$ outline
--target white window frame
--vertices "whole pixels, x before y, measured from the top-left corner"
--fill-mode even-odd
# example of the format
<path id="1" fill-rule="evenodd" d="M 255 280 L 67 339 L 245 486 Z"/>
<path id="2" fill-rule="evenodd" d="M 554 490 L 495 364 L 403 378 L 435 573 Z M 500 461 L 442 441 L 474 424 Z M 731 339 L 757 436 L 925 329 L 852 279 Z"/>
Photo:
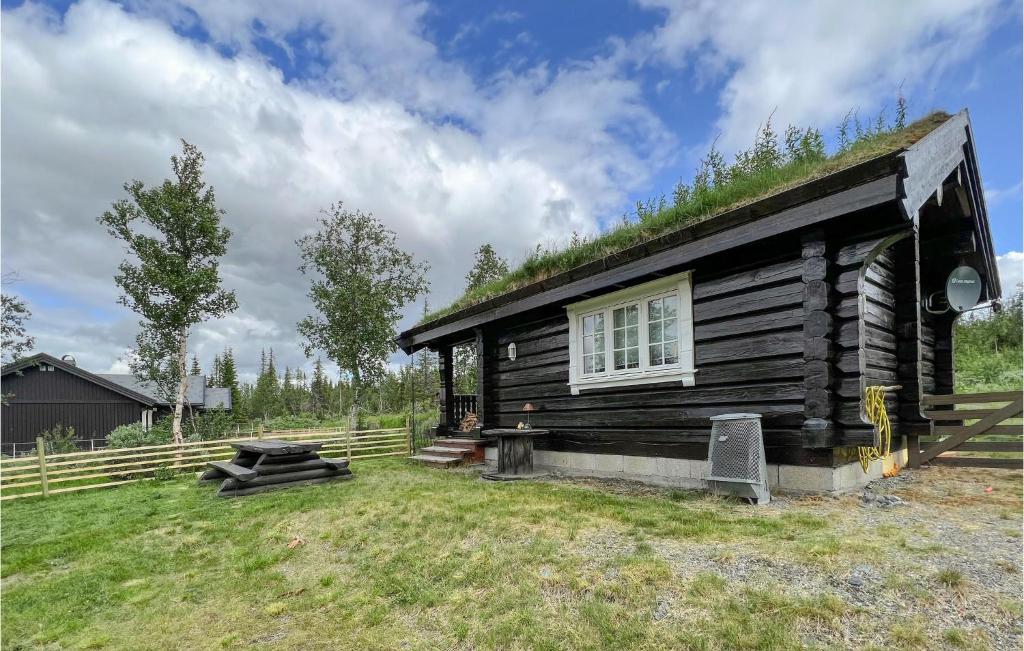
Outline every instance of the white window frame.
<path id="1" fill-rule="evenodd" d="M 693 386 L 695 382 L 694 349 L 691 270 L 591 299 L 571 304 L 566 306 L 569 323 L 570 370 L 569 383 L 572 395 L 578 395 L 581 390 L 677 381 L 686 386 Z M 650 367 L 648 339 L 648 301 L 672 295 L 678 296 L 679 363 Z M 639 330 L 640 368 L 615 370 L 613 350 L 613 310 L 628 305 L 639 304 Z M 605 372 L 584 374 L 582 367 L 582 318 L 604 312 Z"/>

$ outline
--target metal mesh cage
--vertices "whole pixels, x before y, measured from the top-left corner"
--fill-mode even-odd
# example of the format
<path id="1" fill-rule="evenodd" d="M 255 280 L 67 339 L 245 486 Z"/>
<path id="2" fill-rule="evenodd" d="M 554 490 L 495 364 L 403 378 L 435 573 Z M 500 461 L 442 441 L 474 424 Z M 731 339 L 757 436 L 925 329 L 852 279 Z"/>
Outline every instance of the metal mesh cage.
<path id="1" fill-rule="evenodd" d="M 712 426 L 709 449 L 708 465 L 709 473 L 707 479 L 712 490 L 755 499 L 761 504 L 769 500 L 766 478 L 766 466 L 760 418 L 759 414 L 725 414 L 711 418 Z"/>

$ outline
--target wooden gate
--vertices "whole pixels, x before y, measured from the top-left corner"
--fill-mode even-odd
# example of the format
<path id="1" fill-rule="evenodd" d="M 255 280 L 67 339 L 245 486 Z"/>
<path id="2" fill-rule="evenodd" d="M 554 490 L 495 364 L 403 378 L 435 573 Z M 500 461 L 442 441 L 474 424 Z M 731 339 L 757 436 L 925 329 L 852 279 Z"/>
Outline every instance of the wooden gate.
<path id="1" fill-rule="evenodd" d="M 924 463 L 959 466 L 998 468 L 1024 468 L 1024 459 L 1021 455 L 1024 440 L 1020 418 L 1024 409 L 1024 400 L 1020 391 L 967 394 L 925 395 L 922 402 L 927 417 L 932 421 L 932 436 L 920 440 L 917 455 L 912 444 L 910 451 L 910 466 L 917 467 Z M 996 453 L 1000 456 L 975 456 L 978 452 Z M 908 440 L 913 443 L 915 436 Z"/>

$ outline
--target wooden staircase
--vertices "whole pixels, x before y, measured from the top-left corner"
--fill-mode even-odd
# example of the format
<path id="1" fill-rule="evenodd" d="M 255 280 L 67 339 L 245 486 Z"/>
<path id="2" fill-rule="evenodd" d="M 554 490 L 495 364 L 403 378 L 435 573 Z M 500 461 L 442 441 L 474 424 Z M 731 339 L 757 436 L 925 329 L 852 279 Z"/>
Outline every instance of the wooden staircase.
<path id="1" fill-rule="evenodd" d="M 485 463 L 484 450 L 487 441 L 479 439 L 450 437 L 436 439 L 432 445 L 420 449 L 417 454 L 409 458 L 425 465 L 437 468 L 448 468 L 454 466 Z"/>

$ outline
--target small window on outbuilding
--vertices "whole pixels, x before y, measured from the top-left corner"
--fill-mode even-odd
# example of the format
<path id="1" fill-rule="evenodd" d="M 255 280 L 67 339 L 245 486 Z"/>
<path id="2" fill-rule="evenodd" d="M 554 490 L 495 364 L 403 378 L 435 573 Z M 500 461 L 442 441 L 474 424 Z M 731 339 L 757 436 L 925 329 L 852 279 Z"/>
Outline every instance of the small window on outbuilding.
<path id="1" fill-rule="evenodd" d="M 694 383 L 694 361 L 691 274 L 686 272 L 567 306 L 570 329 L 570 386 L 574 396 L 584 389 L 679 381 L 688 387 Z"/>

